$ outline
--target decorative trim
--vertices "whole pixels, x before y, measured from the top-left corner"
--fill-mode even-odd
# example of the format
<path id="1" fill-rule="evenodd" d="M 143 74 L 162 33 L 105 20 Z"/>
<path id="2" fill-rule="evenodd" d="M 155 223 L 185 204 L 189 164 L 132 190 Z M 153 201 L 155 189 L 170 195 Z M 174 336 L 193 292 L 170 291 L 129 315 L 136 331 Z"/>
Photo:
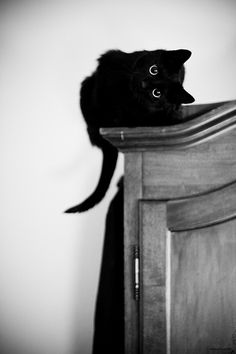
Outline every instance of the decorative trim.
<path id="1" fill-rule="evenodd" d="M 183 231 L 210 226 L 221 223 L 236 218 L 236 182 L 233 183 L 218 189 L 212 192 L 206 193 L 199 196 L 191 197 L 167 202 L 167 219 L 168 228 L 172 231 Z"/>
<path id="2" fill-rule="evenodd" d="M 101 128 L 100 131 L 101 135 L 122 151 L 144 151 L 148 149 L 177 148 L 183 148 L 198 144 L 226 131 L 236 128 L 236 100 L 233 101 L 230 101 L 214 108 L 209 111 L 194 118 L 195 119 L 187 117 L 185 122 L 171 126 L 157 127 L 139 127 L 129 128 L 125 127 L 111 128 Z"/>

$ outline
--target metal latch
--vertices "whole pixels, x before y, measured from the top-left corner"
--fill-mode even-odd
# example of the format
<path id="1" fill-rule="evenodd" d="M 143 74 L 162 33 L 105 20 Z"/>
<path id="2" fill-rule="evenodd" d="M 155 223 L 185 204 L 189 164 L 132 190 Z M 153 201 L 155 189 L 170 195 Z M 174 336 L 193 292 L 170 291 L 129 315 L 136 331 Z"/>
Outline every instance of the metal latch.
<path id="1" fill-rule="evenodd" d="M 134 297 L 136 301 L 138 301 L 140 297 L 140 263 L 139 248 L 138 246 L 134 246 Z"/>

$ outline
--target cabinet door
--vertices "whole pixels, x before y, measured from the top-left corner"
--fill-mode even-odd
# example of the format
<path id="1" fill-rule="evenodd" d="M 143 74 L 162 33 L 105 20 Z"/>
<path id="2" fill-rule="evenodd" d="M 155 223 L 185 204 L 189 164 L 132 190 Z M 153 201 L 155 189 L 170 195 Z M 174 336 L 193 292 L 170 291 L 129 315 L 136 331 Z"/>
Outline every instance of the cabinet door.
<path id="1" fill-rule="evenodd" d="M 236 324 L 236 220 L 232 220 L 221 224 L 195 230 L 172 233 L 171 239 L 171 341 L 172 353 L 178 354 L 189 353 L 232 353 L 235 348 Z"/>
<path id="2" fill-rule="evenodd" d="M 139 235 L 141 272 L 141 285 L 139 315 L 140 354 L 160 354 L 164 353 L 173 354 L 205 354 L 236 353 L 236 209 L 236 185 L 232 184 L 226 188 L 201 196 L 173 202 L 160 203 L 155 201 L 140 201 L 140 231 Z"/>
<path id="3" fill-rule="evenodd" d="M 167 274 L 168 268 L 167 253 L 168 243 L 167 239 L 169 234 L 166 227 L 166 205 L 161 203 L 153 202 L 140 202 L 140 230 L 139 234 L 140 262 L 140 287 L 139 310 L 139 353 L 144 354 L 163 354 L 168 353 L 168 320 L 167 315 L 168 311 L 167 306 L 167 294 L 168 285 Z"/>

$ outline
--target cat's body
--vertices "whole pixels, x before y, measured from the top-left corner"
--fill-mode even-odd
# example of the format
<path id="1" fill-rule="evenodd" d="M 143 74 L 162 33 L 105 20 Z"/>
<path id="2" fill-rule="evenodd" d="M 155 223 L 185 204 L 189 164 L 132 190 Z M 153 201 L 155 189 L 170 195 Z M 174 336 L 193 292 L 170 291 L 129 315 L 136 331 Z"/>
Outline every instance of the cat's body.
<path id="1" fill-rule="evenodd" d="M 99 64 L 95 72 L 83 81 L 81 89 L 81 97 L 80 102 L 83 115 L 87 124 L 88 133 L 92 144 L 100 148 L 103 153 L 103 163 L 101 175 L 98 185 L 93 194 L 82 203 L 66 211 L 67 213 L 82 212 L 88 210 L 100 202 L 104 196 L 108 188 L 115 169 L 118 153 L 115 147 L 114 147 L 100 135 L 99 130 L 102 127 L 113 127 L 118 126 L 123 127 L 171 125 L 177 123 L 181 117 L 179 108 L 182 103 L 190 103 L 194 101 L 193 97 L 184 90 L 182 85 L 185 71 L 183 64 L 190 57 L 191 52 L 187 50 L 181 49 L 172 51 L 159 50 L 153 51 L 139 51 L 131 53 L 125 53 L 121 51 L 110 51 L 101 56 L 99 60 Z"/>

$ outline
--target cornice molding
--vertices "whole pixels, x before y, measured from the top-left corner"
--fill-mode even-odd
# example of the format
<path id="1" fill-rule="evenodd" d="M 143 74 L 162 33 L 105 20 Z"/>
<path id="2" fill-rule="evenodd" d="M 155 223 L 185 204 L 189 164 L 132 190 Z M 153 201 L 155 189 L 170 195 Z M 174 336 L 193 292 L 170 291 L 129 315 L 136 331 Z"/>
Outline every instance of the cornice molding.
<path id="1" fill-rule="evenodd" d="M 121 151 L 129 151 L 131 150 L 142 151 L 147 149 L 152 150 L 167 148 L 183 148 L 195 145 L 212 138 L 228 130 L 236 128 L 236 100 L 226 102 L 213 104 L 184 106 L 183 109 L 184 122 L 172 126 L 152 127 L 139 127 L 129 128 L 125 127 L 107 128 L 101 128 L 100 132 L 102 136 L 113 144 Z"/>

